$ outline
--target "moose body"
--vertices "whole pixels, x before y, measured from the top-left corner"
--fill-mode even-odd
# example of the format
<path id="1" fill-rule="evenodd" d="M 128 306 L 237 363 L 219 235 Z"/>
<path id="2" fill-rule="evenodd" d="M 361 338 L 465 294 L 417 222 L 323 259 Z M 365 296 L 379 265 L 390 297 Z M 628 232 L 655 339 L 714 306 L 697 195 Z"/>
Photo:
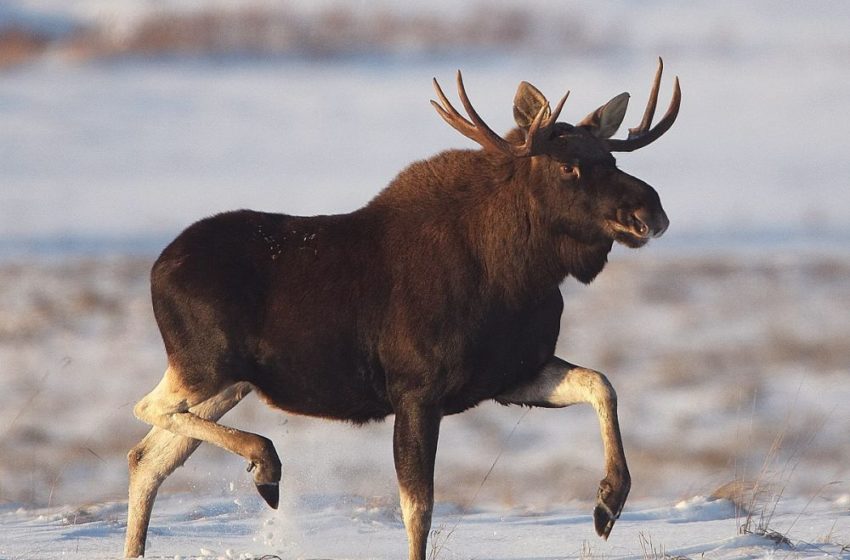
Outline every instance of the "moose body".
<path id="1" fill-rule="evenodd" d="M 486 149 L 448 151 L 408 167 L 366 207 L 346 215 L 299 217 L 242 210 L 218 215 L 193 224 L 167 247 L 153 266 L 151 278 L 154 312 L 168 355 L 168 368 L 160 384 L 136 405 L 135 414 L 155 427 L 129 454 L 130 488 L 126 557 L 143 556 L 150 514 L 158 487 L 204 440 L 246 457 L 259 492 L 273 508 L 279 499 L 280 462 L 271 440 L 217 424 L 218 419 L 253 389 L 270 405 L 289 412 L 362 423 L 394 415 L 394 456 L 411 560 L 424 560 L 433 502 L 433 471 L 440 419 L 491 399 L 507 404 L 558 407 L 587 401 L 598 410 L 607 466 L 594 515 L 597 533 L 607 538 L 631 486 L 616 417 L 616 394 L 602 373 L 572 365 L 554 356 L 563 304 L 558 284 L 569 275 L 588 283 L 602 270 L 615 240 L 636 248 L 666 230 L 668 222 L 653 188 L 615 168 L 611 149 L 631 150 L 654 140 L 672 124 L 678 110 L 678 82 L 667 115 L 650 131 L 651 112 L 629 140 L 609 140 L 625 113 L 625 99 L 620 95 L 575 126 L 555 122 L 564 100 L 553 113 L 539 91 L 523 82 L 515 100 L 516 129 L 503 139 L 494 135 L 470 106 L 458 76 L 460 96 L 473 122 L 460 118 L 437 87 L 442 118 Z M 654 110 L 661 65 L 649 104 Z"/>

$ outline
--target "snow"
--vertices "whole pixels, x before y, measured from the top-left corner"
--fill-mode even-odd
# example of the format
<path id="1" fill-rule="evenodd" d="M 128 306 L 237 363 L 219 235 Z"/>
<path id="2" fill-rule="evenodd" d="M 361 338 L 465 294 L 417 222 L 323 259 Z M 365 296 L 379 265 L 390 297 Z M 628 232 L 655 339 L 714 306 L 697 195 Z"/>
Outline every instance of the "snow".
<path id="1" fill-rule="evenodd" d="M 130 410 L 164 370 L 164 353 L 150 311 L 147 274 L 156 252 L 183 227 L 205 215 L 240 207 L 304 214 L 346 212 L 367 202 L 408 162 L 469 143 L 441 122 L 429 105 L 432 75 L 448 89 L 459 67 L 477 109 L 499 131 L 511 126 L 510 103 L 519 80 L 530 80 L 552 99 L 571 89 L 564 118 L 574 121 L 624 89 L 633 93 L 627 124 L 638 122 L 657 54 L 666 57 L 660 104 L 666 104 L 674 74 L 682 79 L 683 105 L 677 125 L 651 149 L 619 156 L 620 167 L 656 186 L 673 223 L 668 234 L 637 253 L 616 248 L 604 273 L 591 285 L 564 284 L 565 313 L 558 355 L 605 372 L 618 390 L 621 423 L 633 480 L 631 496 L 607 543 L 594 536 L 590 515 L 603 461 L 593 409 L 525 410 L 487 404 L 443 422 L 437 468 L 433 558 L 850 558 L 850 388 L 850 227 L 847 93 L 850 10 L 846 3 L 657 2 L 569 3 L 584 28 L 616 34 L 622 47 L 591 53 L 528 52 L 418 56 L 408 54 L 330 59 L 104 61 L 81 63 L 54 56 L 3 73 L 0 90 L 0 380 L 0 558 L 115 558 L 121 553 L 126 512 L 126 452 L 146 432 Z M 281 510 L 264 507 L 239 459 L 205 445 L 165 483 L 154 510 L 148 555 L 161 558 L 399 558 L 406 554 L 391 453 L 392 421 L 361 428 L 276 413 L 251 396 L 224 419 L 225 423 L 269 436 L 279 449 L 284 468 Z M 19 0 L 0 7 L 0 21 L 41 22 L 51 29 L 106 20 L 119 33 L 155 10 L 197 10 L 196 0 Z M 468 4 L 442 0 L 428 4 L 449 15 L 475 8 Z M 732 481 L 742 487 L 737 503 L 716 497 Z M 333 1 L 291 3 L 299 10 L 320 10 Z M 538 4 L 540 11 L 562 9 L 555 0 Z M 420 10 L 418 3 L 393 3 L 400 10 Z"/>
<path id="2" fill-rule="evenodd" d="M 683 502 L 655 507 L 639 506 L 622 515 L 607 543 L 592 535 L 590 513 L 567 506 L 544 513 L 481 509 L 465 512 L 449 508 L 437 508 L 433 524 L 431 558 L 451 559 L 472 558 L 541 560 L 559 558 L 708 558 L 717 560 L 739 558 L 847 558 L 847 550 L 836 542 L 848 542 L 847 511 L 835 502 L 810 504 L 794 499 L 772 515 L 771 523 L 785 533 L 738 534 L 743 515 L 729 502 L 697 496 Z M 153 519 L 148 551 L 149 558 L 256 559 L 270 554 L 283 558 L 325 558 L 376 559 L 405 557 L 406 547 L 398 506 L 351 496 L 305 496 L 284 505 L 278 512 L 266 509 L 259 498 L 208 497 L 202 502 L 188 494 L 161 497 Z M 0 551 L 4 558 L 114 558 L 122 546 L 124 505 L 112 503 L 92 507 L 0 511 L 0 525 L 4 530 Z M 777 542 L 778 535 L 785 535 L 788 543 Z"/>

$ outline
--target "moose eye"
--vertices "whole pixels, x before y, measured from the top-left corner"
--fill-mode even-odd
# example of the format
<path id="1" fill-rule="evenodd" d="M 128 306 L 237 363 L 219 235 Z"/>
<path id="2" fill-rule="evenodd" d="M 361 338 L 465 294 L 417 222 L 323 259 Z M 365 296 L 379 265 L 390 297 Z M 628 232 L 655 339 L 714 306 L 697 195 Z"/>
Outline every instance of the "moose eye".
<path id="1" fill-rule="evenodd" d="M 581 174 L 580 169 L 577 164 L 561 164 L 560 170 L 563 178 L 568 179 L 580 179 Z"/>

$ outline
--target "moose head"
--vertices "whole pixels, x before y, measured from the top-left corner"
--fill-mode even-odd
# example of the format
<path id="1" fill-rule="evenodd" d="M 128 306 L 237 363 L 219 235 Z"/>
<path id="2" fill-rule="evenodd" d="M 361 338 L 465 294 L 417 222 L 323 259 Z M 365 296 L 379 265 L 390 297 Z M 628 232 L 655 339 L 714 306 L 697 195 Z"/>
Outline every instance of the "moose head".
<path id="1" fill-rule="evenodd" d="M 677 77 L 671 101 L 665 114 L 655 127 L 651 126 L 656 107 L 663 63 L 660 58 L 649 98 L 642 120 L 638 126 L 630 129 L 627 139 L 612 139 L 623 121 L 629 100 L 629 93 L 619 94 L 574 125 L 557 121 L 570 92 L 563 96 L 552 111 L 546 97 L 529 82 L 521 82 L 514 100 L 513 112 L 517 127 L 505 139 L 495 133 L 476 112 L 467 96 L 460 71 L 457 75 L 458 94 L 470 120 L 460 115 L 451 104 L 435 79 L 434 86 L 440 102 L 430 101 L 442 118 L 460 133 L 478 143 L 486 150 L 512 158 L 527 159 L 531 162 L 528 182 L 541 208 L 546 208 L 551 227 L 585 243 L 597 243 L 605 240 L 616 241 L 633 248 L 640 247 L 666 231 L 669 222 L 656 192 L 650 185 L 618 169 L 613 153 L 633 151 L 652 143 L 667 131 L 675 121 L 680 107 L 681 91 Z"/>

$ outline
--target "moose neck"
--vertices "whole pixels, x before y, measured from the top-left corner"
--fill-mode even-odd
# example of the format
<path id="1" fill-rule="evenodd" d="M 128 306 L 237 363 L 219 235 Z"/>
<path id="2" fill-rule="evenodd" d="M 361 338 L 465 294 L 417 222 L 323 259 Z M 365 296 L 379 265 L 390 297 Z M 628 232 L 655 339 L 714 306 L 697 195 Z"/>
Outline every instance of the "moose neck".
<path id="1" fill-rule="evenodd" d="M 513 307 L 522 307 L 549 295 L 569 274 L 584 283 L 591 281 L 604 267 L 612 242 L 582 228 L 559 222 L 554 210 L 545 203 L 534 167 L 529 158 L 516 158 L 482 150 L 449 150 L 424 161 L 416 162 L 400 173 L 393 182 L 363 210 L 368 213 L 377 212 L 388 229 L 388 245 L 392 247 L 418 247 L 421 255 L 428 255 L 421 271 L 422 276 L 440 274 L 451 286 L 474 285 L 479 296 Z M 466 274 L 475 274 L 475 283 L 458 281 Z"/>

